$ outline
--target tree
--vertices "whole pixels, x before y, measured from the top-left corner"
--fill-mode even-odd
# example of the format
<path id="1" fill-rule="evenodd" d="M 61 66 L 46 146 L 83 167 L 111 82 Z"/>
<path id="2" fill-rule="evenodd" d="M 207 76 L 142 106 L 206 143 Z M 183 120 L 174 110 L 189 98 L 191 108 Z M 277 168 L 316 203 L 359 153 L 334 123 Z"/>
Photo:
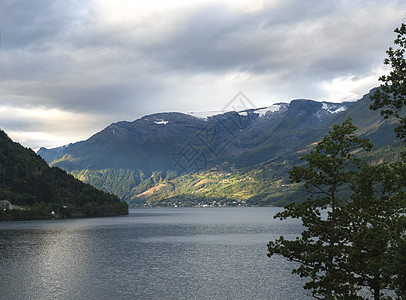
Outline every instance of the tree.
<path id="1" fill-rule="evenodd" d="M 400 124 L 394 129 L 398 136 L 406 145 L 406 115 L 405 111 L 406 103 L 406 61 L 405 57 L 406 45 L 406 24 L 402 23 L 400 27 L 393 31 L 398 35 L 394 41 L 396 48 L 390 47 L 386 52 L 388 56 L 384 61 L 384 64 L 390 65 L 391 69 L 389 75 L 382 75 L 379 79 L 382 83 L 371 99 L 373 102 L 369 107 L 375 110 L 380 109 L 384 118 L 395 117 Z M 397 271 L 394 282 L 394 287 L 398 293 L 402 297 L 406 298 L 406 245 L 405 238 L 406 224 L 404 220 L 405 216 L 400 215 L 397 224 L 398 228 L 400 227 L 402 231 L 394 242 L 396 250 L 394 254 L 397 264 L 392 265 L 393 269 Z M 406 187 L 406 153 L 403 153 L 403 160 L 392 167 L 397 171 L 398 186 Z M 395 198 L 399 200 L 398 204 L 398 210 L 405 209 L 405 191 L 398 187 L 398 190 Z"/>
<path id="2" fill-rule="evenodd" d="M 349 217 L 348 238 L 351 247 L 348 248 L 348 265 L 347 272 L 352 276 L 356 286 L 368 288 L 376 300 L 385 299 L 385 290 L 394 290 L 401 296 L 398 284 L 402 281 L 397 271 L 399 247 L 399 242 L 404 234 L 405 224 L 405 218 L 404 214 L 406 210 L 404 186 L 402 177 L 404 176 L 399 170 L 400 163 L 392 164 L 385 163 L 377 166 L 364 166 L 351 185 L 352 192 L 351 201 L 343 209 L 344 213 Z"/>
<path id="3" fill-rule="evenodd" d="M 308 200 L 300 204 L 291 204 L 285 207 L 284 211 L 275 216 L 281 219 L 291 218 L 300 218 L 305 228 L 300 237 L 292 241 L 286 240 L 282 237 L 275 241 L 268 244 L 269 257 L 275 254 L 280 254 L 292 261 L 298 262 L 299 266 L 292 272 L 311 279 L 303 287 L 312 291 L 313 296 L 317 299 L 333 299 L 342 298 L 361 299 L 358 295 L 359 288 L 354 279 L 348 273 L 348 255 L 351 245 L 349 239 L 348 230 L 351 220 L 344 209 L 347 202 L 344 197 L 345 191 L 364 165 L 362 161 L 354 156 L 353 152 L 361 149 L 370 150 L 372 146 L 367 140 L 361 139 L 354 134 L 356 128 L 349 119 L 341 125 L 335 125 L 333 129 L 309 154 L 302 156 L 302 159 L 307 161 L 307 166 L 296 166 L 290 173 L 291 182 L 304 182 L 304 186 L 310 194 Z"/>
<path id="4" fill-rule="evenodd" d="M 396 49 L 390 47 L 386 52 L 388 56 L 384 61 L 384 65 L 390 65 L 392 70 L 390 71 L 389 75 L 382 75 L 379 79 L 382 83 L 375 93 L 370 97 L 373 102 L 369 107 L 374 110 L 385 108 L 380 112 L 386 119 L 393 116 L 398 120 L 400 124 L 395 130 L 399 139 L 406 140 L 406 117 L 404 109 L 406 105 L 406 61 L 405 57 L 406 43 L 406 24 L 402 23 L 400 27 L 395 29 L 397 36 L 393 43 L 398 46 Z"/>
<path id="5" fill-rule="evenodd" d="M 268 244 L 269 256 L 280 254 L 300 264 L 292 272 L 311 279 L 303 286 L 310 290 L 316 299 L 364 299 L 362 292 L 366 289 L 370 291 L 374 299 L 391 299 L 386 290 L 392 290 L 401 300 L 406 298 L 406 153 L 401 161 L 391 164 L 385 163 L 375 166 L 370 166 L 353 155 L 360 149 L 370 150 L 371 146 L 369 142 L 354 136 L 355 128 L 348 119 L 340 126 L 336 126 L 309 154 L 301 157 L 308 162 L 306 166 L 294 167 L 290 174 L 292 182 L 304 182 L 304 186 L 310 194 L 308 200 L 301 204 L 293 204 L 286 206 L 284 211 L 275 216 L 281 218 L 300 218 L 305 229 L 297 240 L 289 241 L 281 237 L 277 240 Z M 392 67 L 390 74 L 379 78 L 383 83 L 371 98 L 374 102 L 370 106 L 371 110 L 383 108 L 381 112 L 384 118 L 394 117 L 400 124 L 395 130 L 398 136 L 406 145 L 406 62 L 405 58 L 406 42 L 406 25 L 402 24 L 400 28 L 395 29 L 397 49 L 390 48 L 387 52 L 388 56 L 384 63 Z"/>

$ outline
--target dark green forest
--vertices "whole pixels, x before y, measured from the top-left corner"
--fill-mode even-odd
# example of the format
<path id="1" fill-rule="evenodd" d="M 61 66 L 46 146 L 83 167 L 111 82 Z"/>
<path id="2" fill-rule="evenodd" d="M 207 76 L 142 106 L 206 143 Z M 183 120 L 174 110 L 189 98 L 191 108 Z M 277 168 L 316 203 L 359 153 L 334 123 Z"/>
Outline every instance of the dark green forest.
<path id="1" fill-rule="evenodd" d="M 97 189 L 76 179 L 58 167 L 49 167 L 47 163 L 33 151 L 22 146 L 18 143 L 13 142 L 4 131 L 0 131 L 0 220 L 16 220 L 75 217 L 92 217 L 128 214 L 128 205 L 115 196 Z"/>

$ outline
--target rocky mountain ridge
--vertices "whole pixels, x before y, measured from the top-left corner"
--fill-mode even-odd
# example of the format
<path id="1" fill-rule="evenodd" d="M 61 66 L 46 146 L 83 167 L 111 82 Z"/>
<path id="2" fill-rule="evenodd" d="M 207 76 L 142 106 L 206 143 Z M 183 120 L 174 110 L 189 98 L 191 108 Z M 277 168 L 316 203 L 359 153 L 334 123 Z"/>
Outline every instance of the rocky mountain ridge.
<path id="1" fill-rule="evenodd" d="M 199 118 L 192 115 L 174 112 L 153 114 L 145 116 L 132 122 L 123 121 L 112 124 L 85 141 L 53 149 L 41 148 L 38 152 L 47 162 L 61 166 L 70 171 L 83 164 L 92 167 L 101 168 L 110 167 L 146 167 L 146 163 L 153 168 L 169 169 L 173 168 L 174 161 L 168 158 L 176 157 L 185 145 L 189 143 L 198 149 L 214 154 L 213 163 L 223 160 L 228 156 L 234 156 L 239 153 L 254 149 L 260 144 L 273 142 L 274 136 L 281 136 L 280 130 L 287 131 L 293 129 L 297 132 L 300 127 L 305 135 L 285 134 L 284 140 L 299 141 L 313 129 L 317 129 L 323 122 L 328 122 L 338 114 L 348 109 L 352 103 L 344 103 L 340 104 L 307 100 L 293 100 L 290 104 L 281 103 L 258 109 L 252 109 L 236 112 L 232 111 L 203 118 Z M 101 159 L 100 152 L 104 155 L 110 154 L 108 158 Z M 120 153 L 118 160 L 114 153 Z M 125 159 L 124 166 L 120 159 Z M 97 162 L 101 160 L 103 164 Z"/>

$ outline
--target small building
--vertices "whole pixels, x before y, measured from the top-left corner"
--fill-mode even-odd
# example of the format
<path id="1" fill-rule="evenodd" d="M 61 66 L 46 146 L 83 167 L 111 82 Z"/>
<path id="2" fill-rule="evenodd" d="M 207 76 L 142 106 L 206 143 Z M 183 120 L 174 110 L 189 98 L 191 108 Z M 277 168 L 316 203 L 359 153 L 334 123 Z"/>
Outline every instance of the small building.
<path id="1" fill-rule="evenodd" d="M 12 207 L 11 203 L 7 200 L 0 200 L 0 209 L 6 210 L 8 207 L 8 209 L 12 209 Z"/>
<path id="2" fill-rule="evenodd" d="M 5 209 L 16 210 L 22 210 L 24 209 L 20 207 L 15 205 L 11 204 L 11 202 L 7 200 L 0 200 L 0 209 L 7 210 Z"/>

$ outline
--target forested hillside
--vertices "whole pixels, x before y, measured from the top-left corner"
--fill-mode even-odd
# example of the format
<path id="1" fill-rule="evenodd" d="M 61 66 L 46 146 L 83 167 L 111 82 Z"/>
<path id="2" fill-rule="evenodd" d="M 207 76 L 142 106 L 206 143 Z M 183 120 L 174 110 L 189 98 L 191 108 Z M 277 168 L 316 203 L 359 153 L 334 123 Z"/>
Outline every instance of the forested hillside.
<path id="1" fill-rule="evenodd" d="M 4 131 L 0 131 L 0 220 L 17 219 L 49 218 L 54 217 L 102 216 L 128 214 L 128 205 L 117 197 L 99 190 L 74 178 L 58 167 L 49 167 L 46 162 L 32 151 L 11 140 Z"/>

